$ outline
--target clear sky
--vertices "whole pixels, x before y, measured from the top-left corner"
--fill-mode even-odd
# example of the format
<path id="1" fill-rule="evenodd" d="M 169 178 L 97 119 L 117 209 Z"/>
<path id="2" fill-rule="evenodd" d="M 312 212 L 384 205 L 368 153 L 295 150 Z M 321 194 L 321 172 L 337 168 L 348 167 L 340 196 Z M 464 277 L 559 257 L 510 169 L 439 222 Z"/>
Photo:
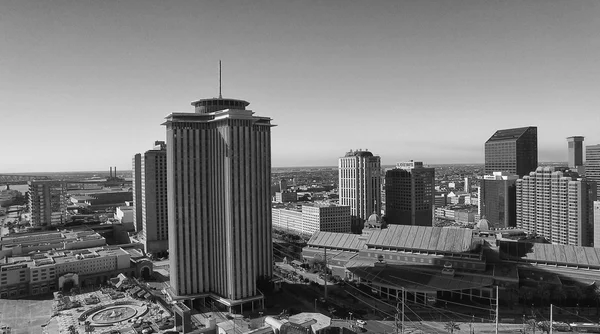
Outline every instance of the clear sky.
<path id="1" fill-rule="evenodd" d="M 246 99 L 257 115 L 271 117 L 277 126 L 272 131 L 272 166 L 337 165 L 337 158 L 350 149 L 365 148 L 381 156 L 383 165 L 411 159 L 432 163 L 483 162 L 483 145 L 496 129 L 538 125 L 539 161 L 566 161 L 566 136 L 585 135 L 587 145 L 600 144 L 600 0 L 531 1 L 469 0 L 311 1 L 45 1 L 1 0 L 0 13 L 0 173 L 48 171 L 131 169 L 131 155 L 150 149 L 154 141 L 165 139 L 164 117 L 173 111 L 193 112 L 190 101 L 218 96 L 218 59 L 223 61 L 223 97 Z"/>

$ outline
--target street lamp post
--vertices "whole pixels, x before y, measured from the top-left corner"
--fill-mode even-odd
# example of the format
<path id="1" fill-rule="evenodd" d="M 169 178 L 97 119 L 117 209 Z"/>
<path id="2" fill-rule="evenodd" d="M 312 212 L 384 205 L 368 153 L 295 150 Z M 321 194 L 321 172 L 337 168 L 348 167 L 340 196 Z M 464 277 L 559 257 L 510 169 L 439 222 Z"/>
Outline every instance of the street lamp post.
<path id="1" fill-rule="evenodd" d="M 314 299 L 314 308 L 316 314 L 317 312 L 317 299 Z"/>

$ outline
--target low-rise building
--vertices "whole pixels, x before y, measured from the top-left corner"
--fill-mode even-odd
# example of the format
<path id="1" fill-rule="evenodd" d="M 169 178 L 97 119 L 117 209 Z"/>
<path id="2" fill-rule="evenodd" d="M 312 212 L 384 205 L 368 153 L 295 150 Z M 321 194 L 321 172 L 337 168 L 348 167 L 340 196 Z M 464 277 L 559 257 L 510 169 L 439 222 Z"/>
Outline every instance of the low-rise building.
<path id="1" fill-rule="evenodd" d="M 287 208 L 272 208 L 272 216 L 273 226 L 279 228 L 295 233 L 310 235 L 317 231 L 344 232 L 350 232 L 351 225 L 350 214 L 350 206 L 341 206 L 328 203 L 312 203 L 310 204 L 303 204 L 299 207 Z"/>
<path id="2" fill-rule="evenodd" d="M 46 231 L 42 232 L 19 233 L 6 236 L 0 238 L 0 259 L 8 257 L 26 255 L 33 252 L 54 250 L 65 250 L 80 249 L 94 247 L 98 247 L 106 245 L 106 239 L 94 231 L 90 229 L 77 231 L 73 230 L 66 230 L 50 232 Z"/>
<path id="3" fill-rule="evenodd" d="M 275 202 L 280 203 L 297 202 L 298 198 L 298 196 L 296 192 L 290 191 L 285 191 L 281 192 L 276 192 L 275 195 Z"/>
<path id="4" fill-rule="evenodd" d="M 6 258 L 4 263 L 0 264 L 0 298 L 21 298 L 56 291 L 61 289 L 66 291 L 75 286 L 83 287 L 93 285 L 99 285 L 106 282 L 112 277 L 122 273 L 130 277 L 148 277 L 152 272 L 152 262 L 139 251 L 133 248 L 111 247 L 108 246 L 77 250 L 67 250 L 40 252 L 31 253 L 25 256 L 15 256 Z"/>

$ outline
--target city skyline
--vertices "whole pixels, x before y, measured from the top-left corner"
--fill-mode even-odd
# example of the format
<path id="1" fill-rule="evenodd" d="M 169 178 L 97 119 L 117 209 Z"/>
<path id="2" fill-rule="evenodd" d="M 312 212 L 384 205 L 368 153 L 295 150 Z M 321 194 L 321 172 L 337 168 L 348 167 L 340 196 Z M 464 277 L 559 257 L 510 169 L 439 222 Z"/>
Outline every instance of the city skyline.
<path id="1" fill-rule="evenodd" d="M 0 139 L 9 144 L 2 150 L 0 173 L 101 170 L 114 165 L 119 170 L 130 170 L 131 154 L 145 150 L 148 142 L 165 139 L 161 125 L 168 113 L 189 110 L 189 102 L 208 93 L 218 97 L 218 61 L 223 59 L 223 96 L 253 101 L 249 108 L 273 118 L 272 166 L 335 166 L 341 151 L 363 148 L 381 157 L 383 166 L 410 159 L 436 164 L 484 162 L 484 141 L 497 129 L 538 126 L 539 161 L 567 161 L 567 136 L 585 136 L 584 146 L 600 144 L 600 135 L 594 127 L 600 123 L 599 70 L 594 61 L 600 56 L 600 37 L 593 32 L 600 30 L 600 3 L 581 1 L 535 2 L 425 1 L 340 2 L 301 4 L 263 1 L 250 4 L 226 1 L 217 3 L 171 2 L 82 3 L 65 1 L 49 2 L 15 2 L 0 3 L 0 38 L 5 46 L 0 61 L 0 119 L 5 120 Z M 61 149 L 71 154 L 56 155 Z"/>

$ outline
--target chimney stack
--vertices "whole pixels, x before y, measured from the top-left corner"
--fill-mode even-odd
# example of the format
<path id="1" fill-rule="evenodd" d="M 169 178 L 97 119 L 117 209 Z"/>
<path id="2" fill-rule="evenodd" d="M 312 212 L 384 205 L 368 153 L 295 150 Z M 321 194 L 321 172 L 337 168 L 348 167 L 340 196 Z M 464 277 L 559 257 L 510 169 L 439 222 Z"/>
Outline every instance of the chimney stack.
<path id="1" fill-rule="evenodd" d="M 114 170 L 114 177 L 117 177 L 117 169 L 115 165 Z"/>
<path id="2" fill-rule="evenodd" d="M 112 167 L 110 167 L 109 173 L 109 177 L 112 177 Z"/>

